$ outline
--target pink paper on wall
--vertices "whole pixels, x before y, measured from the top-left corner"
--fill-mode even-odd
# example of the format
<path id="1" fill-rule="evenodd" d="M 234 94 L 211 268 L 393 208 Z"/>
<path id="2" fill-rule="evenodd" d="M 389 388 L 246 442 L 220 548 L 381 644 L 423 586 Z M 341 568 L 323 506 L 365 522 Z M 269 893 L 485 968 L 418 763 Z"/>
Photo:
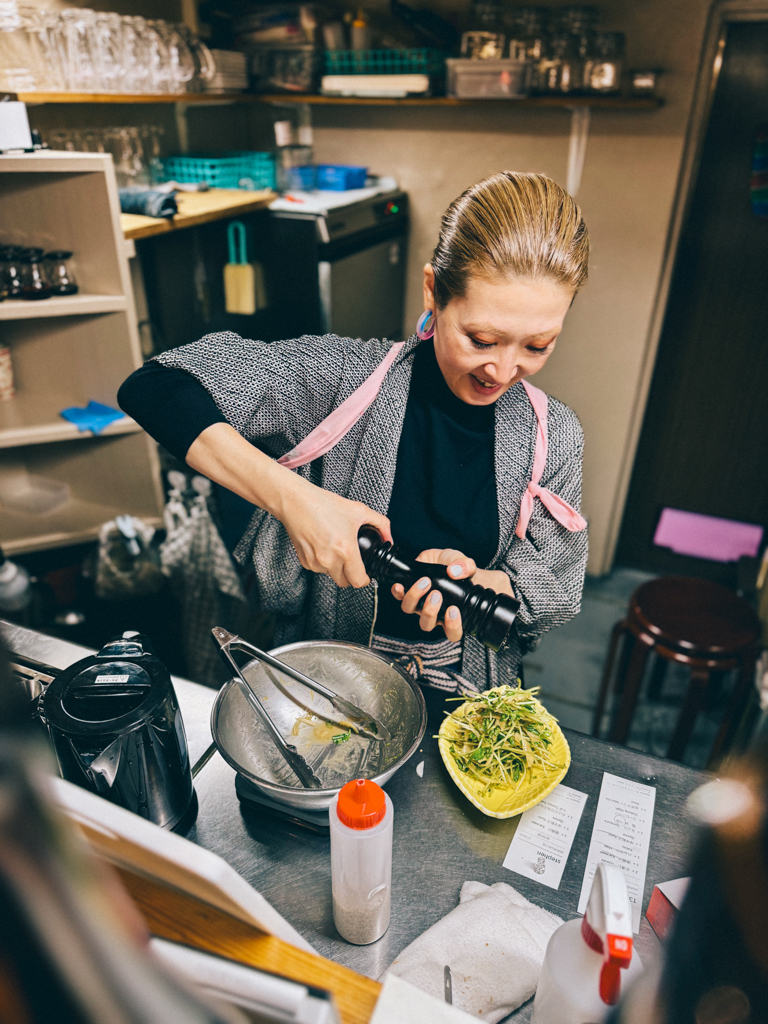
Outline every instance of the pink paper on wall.
<path id="1" fill-rule="evenodd" d="M 655 545 L 666 547 L 679 554 L 723 562 L 734 562 L 744 555 L 753 557 L 757 555 L 763 535 L 763 528 L 756 525 L 669 508 L 663 508 L 653 541 Z"/>

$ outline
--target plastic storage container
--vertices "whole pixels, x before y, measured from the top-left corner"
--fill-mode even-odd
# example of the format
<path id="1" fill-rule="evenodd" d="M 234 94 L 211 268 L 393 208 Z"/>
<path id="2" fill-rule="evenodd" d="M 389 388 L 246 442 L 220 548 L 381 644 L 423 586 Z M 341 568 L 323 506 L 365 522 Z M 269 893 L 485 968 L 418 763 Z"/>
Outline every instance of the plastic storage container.
<path id="1" fill-rule="evenodd" d="M 367 944 L 377 941 L 386 931 L 390 922 L 392 847 L 394 809 L 390 797 L 372 780 L 358 779 L 347 783 L 336 796 L 329 810 L 331 848 L 333 908 L 334 923 L 341 936 L 353 944 Z"/>
<path id="2" fill-rule="evenodd" d="M 341 191 L 360 188 L 364 188 L 368 174 L 368 168 L 349 165 L 316 165 L 316 187 L 321 190 Z"/>
<path id="3" fill-rule="evenodd" d="M 530 62 L 510 59 L 496 60 L 479 60 L 456 58 L 446 60 L 447 76 L 447 95 L 460 98 L 475 99 L 496 98 L 500 99 L 519 98 L 527 96 L 530 90 L 530 79 L 531 67 Z"/>

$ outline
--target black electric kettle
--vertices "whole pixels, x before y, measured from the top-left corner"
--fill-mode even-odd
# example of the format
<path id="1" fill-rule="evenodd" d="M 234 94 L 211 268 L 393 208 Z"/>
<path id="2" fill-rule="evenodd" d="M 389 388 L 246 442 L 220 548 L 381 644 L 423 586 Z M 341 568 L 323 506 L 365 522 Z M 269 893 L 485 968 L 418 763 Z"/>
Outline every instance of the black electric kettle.
<path id="1" fill-rule="evenodd" d="M 81 660 L 59 674 L 46 689 L 42 699 L 42 708 L 63 777 L 165 828 L 172 829 L 193 812 L 194 791 L 185 732 L 178 703 L 167 668 L 155 655 L 149 640 L 141 634 L 128 632 L 106 644 L 99 653 Z"/>

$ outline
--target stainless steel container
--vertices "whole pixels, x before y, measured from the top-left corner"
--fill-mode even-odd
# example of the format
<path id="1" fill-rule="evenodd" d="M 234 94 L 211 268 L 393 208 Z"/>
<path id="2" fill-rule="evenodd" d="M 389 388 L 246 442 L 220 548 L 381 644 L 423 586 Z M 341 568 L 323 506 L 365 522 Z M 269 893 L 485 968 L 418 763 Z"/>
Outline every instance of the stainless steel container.
<path id="1" fill-rule="evenodd" d="M 381 786 L 415 753 L 426 728 L 426 706 L 418 684 L 386 655 L 360 645 L 339 641 L 305 641 L 276 649 L 270 653 L 378 717 L 394 737 L 389 743 L 367 740 L 352 733 L 340 742 L 333 742 L 333 730 L 324 724 L 325 718 L 339 719 L 326 699 L 282 675 L 279 689 L 268 679 L 259 661 L 250 661 L 242 670 L 283 735 L 298 749 L 327 787 L 317 790 L 303 788 L 274 745 L 247 702 L 238 683 L 232 679 L 220 690 L 212 709 L 211 724 L 213 738 L 224 759 L 268 797 L 290 807 L 311 810 L 326 810 L 338 791 L 348 780 L 361 777 L 372 778 Z"/>

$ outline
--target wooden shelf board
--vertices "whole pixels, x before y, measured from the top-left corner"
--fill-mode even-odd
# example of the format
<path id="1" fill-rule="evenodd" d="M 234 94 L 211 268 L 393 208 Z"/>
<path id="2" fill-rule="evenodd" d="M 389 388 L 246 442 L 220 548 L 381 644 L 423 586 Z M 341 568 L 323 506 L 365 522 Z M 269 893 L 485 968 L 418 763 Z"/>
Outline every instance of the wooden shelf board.
<path id="1" fill-rule="evenodd" d="M 21 320 L 76 315 L 82 315 L 124 311 L 128 308 L 126 296 L 121 295 L 78 294 L 73 296 L 53 297 L 48 299 L 32 301 L 13 299 L 0 303 L 0 320 Z"/>
<path id="2" fill-rule="evenodd" d="M 90 432 L 80 432 L 75 425 L 70 423 L 59 415 L 61 410 L 76 405 L 85 405 L 83 401 L 63 393 L 20 391 L 13 399 L 0 403 L 0 449 L 11 448 L 22 445 L 86 439 L 95 436 Z M 107 436 L 140 432 L 142 428 L 130 417 L 125 416 L 122 420 L 114 421 L 99 436 Z"/>
<path id="3" fill-rule="evenodd" d="M 401 98 L 377 97 L 359 97 L 289 94 L 270 94 L 255 97 L 265 102 L 302 103 L 321 105 L 367 105 L 390 106 L 439 106 L 450 107 L 483 105 L 504 108 L 559 108 L 564 109 L 587 106 L 596 109 L 652 110 L 660 107 L 664 101 L 657 98 L 610 96 L 591 97 L 587 96 L 538 96 L 503 99 L 466 99 L 443 96 L 434 97 L 416 96 Z"/>
<path id="4" fill-rule="evenodd" d="M 229 93 L 221 94 L 192 93 L 186 94 L 90 94 L 33 92 L 17 94 L 19 99 L 29 104 L 62 103 L 183 103 L 189 105 L 213 103 L 254 103 L 269 102 L 341 105 L 432 106 L 462 106 L 482 104 L 521 108 L 568 108 L 576 106 L 589 106 L 595 109 L 650 110 L 658 109 L 663 103 L 662 99 L 653 97 L 595 96 L 537 96 L 514 99 L 462 99 L 444 96 L 395 98 L 377 97 L 338 97 L 309 94 L 282 93 L 276 94 Z"/>
<path id="5" fill-rule="evenodd" d="M 134 511 L 122 505 L 112 506 L 73 498 L 66 504 L 44 516 L 34 516 L 10 512 L 0 507 L 0 543 L 5 553 L 11 555 L 82 543 L 96 539 L 102 525 L 118 515 Z M 159 517 L 149 517 L 144 510 L 136 513 L 145 521 L 157 526 L 161 521 Z"/>
<path id="6" fill-rule="evenodd" d="M 249 213 L 267 206 L 276 198 L 276 194 L 268 189 L 253 191 L 238 189 L 212 189 L 206 192 L 180 193 L 176 196 L 179 212 L 174 218 L 153 218 L 131 214 L 121 214 L 121 226 L 126 239 L 141 239 L 241 214 Z"/>
<path id="7" fill-rule="evenodd" d="M 228 102 L 239 101 L 244 94 L 240 93 L 227 93 L 223 94 L 207 93 L 140 94 L 98 93 L 77 93 L 60 91 L 62 92 L 18 92 L 17 99 L 29 105 L 85 103 L 92 104 L 133 104 L 182 103 L 193 104 L 214 102 Z"/>

